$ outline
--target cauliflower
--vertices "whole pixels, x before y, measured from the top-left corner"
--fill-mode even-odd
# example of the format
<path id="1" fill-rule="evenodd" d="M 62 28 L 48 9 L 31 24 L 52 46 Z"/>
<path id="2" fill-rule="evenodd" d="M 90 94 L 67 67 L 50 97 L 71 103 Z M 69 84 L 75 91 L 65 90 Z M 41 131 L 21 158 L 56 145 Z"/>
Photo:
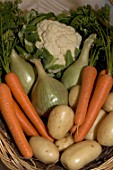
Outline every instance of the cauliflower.
<path id="1" fill-rule="evenodd" d="M 47 49 L 50 54 L 54 57 L 54 62 L 52 66 L 55 65 L 61 65 L 65 67 L 66 63 L 65 56 L 68 50 L 70 50 L 73 61 L 74 61 L 75 57 L 75 51 L 76 47 L 78 50 L 81 43 L 82 37 L 78 32 L 75 32 L 75 30 L 73 27 L 69 26 L 66 25 L 57 21 L 49 20 L 46 19 L 37 24 L 37 29 L 40 39 L 41 40 L 36 42 L 36 47 L 40 49 L 44 49 L 43 48 Z M 59 68 L 54 70 L 50 69 L 49 68 L 49 72 L 53 72 L 55 73 L 59 71 L 60 71 L 61 68 Z"/>

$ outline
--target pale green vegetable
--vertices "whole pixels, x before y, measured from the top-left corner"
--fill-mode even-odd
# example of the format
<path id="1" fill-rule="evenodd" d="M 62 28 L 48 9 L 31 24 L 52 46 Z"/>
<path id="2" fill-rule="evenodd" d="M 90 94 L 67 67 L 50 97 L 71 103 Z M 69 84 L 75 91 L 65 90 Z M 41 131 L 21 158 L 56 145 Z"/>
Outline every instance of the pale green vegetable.
<path id="1" fill-rule="evenodd" d="M 48 140 L 43 137 L 39 136 L 33 136 L 35 137 L 31 137 L 29 141 L 29 143 L 32 149 L 34 157 L 36 158 L 40 161 L 45 164 L 52 164 L 58 162 L 59 158 L 59 152 L 55 144 L 52 142 Z"/>
<path id="2" fill-rule="evenodd" d="M 99 112 L 97 117 L 92 126 L 85 137 L 85 139 L 96 140 L 97 138 L 97 134 L 98 128 L 100 124 L 105 117 L 106 115 L 107 117 L 107 114 L 102 108 Z"/>
<path id="3" fill-rule="evenodd" d="M 97 140 L 101 145 L 106 146 L 113 146 L 113 111 L 111 111 L 103 120 L 100 124 L 97 132 Z"/>
<path id="4" fill-rule="evenodd" d="M 33 85 L 35 81 L 35 75 L 36 77 L 35 71 L 33 67 L 29 62 L 25 60 L 17 54 L 17 52 L 13 49 L 10 55 L 10 70 L 16 73 L 18 76 L 27 94 L 28 94 L 33 86 Z"/>
<path id="5" fill-rule="evenodd" d="M 69 106 L 65 105 L 60 105 L 55 107 L 54 107 L 50 113 L 49 115 L 47 124 L 48 130 L 51 136 L 56 139 L 60 139 L 64 137 L 67 133 L 70 130 L 74 123 L 74 113 L 73 111 Z"/>
<path id="6" fill-rule="evenodd" d="M 60 160 L 62 164 L 66 169 L 71 170 L 79 170 L 85 166 L 87 164 L 91 162 L 97 158 L 98 158 L 101 153 L 102 153 L 102 149 L 101 145 L 97 142 L 93 140 L 84 140 L 86 141 L 79 142 L 75 144 L 74 144 L 65 150 L 64 151 L 61 156 Z"/>
<path id="7" fill-rule="evenodd" d="M 48 114 L 50 111 L 54 106 L 63 104 L 67 105 L 68 103 L 68 92 L 64 85 L 59 81 L 54 78 L 49 76 L 45 71 L 42 65 L 40 60 L 34 59 L 33 61 L 37 69 L 38 74 L 38 78 L 32 90 L 31 95 L 31 100 L 35 108 L 40 116 L 44 114 Z"/>
<path id="8" fill-rule="evenodd" d="M 61 82 L 65 85 L 65 87 L 69 90 L 75 85 L 79 84 L 80 80 L 80 76 L 82 68 L 87 65 L 88 65 L 89 57 L 89 52 L 94 41 L 96 37 L 96 34 L 91 34 L 84 42 L 82 50 L 78 59 L 65 70 L 61 78 Z"/>
<path id="9" fill-rule="evenodd" d="M 110 92 L 102 108 L 106 111 L 108 112 L 113 111 L 113 92 Z"/>

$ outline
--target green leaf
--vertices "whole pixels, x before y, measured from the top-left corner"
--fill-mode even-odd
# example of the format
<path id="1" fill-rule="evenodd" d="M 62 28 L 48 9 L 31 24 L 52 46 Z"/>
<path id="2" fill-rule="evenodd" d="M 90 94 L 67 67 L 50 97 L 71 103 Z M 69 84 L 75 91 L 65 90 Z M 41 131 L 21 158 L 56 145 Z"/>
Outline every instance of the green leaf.
<path id="1" fill-rule="evenodd" d="M 36 32 L 37 31 L 37 27 L 33 25 L 27 24 L 25 30 L 25 34 L 27 34 L 31 33 L 35 31 Z"/>
<path id="2" fill-rule="evenodd" d="M 75 49 L 74 53 L 75 55 L 75 59 L 78 57 L 81 51 L 80 49 L 76 48 Z"/>
<path id="3" fill-rule="evenodd" d="M 44 68 L 47 69 L 51 67 L 55 62 L 57 59 L 51 54 L 49 52 L 45 47 L 44 49 L 43 47 L 41 56 L 44 66 Z"/>
<path id="4" fill-rule="evenodd" d="M 35 43 L 36 41 L 40 41 L 40 39 L 38 33 L 39 32 L 33 32 L 35 33 L 25 34 L 25 39 L 30 42 Z"/>
<path id="5" fill-rule="evenodd" d="M 49 68 L 49 69 L 54 70 L 60 70 L 65 68 L 65 66 L 63 65 L 58 64 L 54 64 L 54 65 Z"/>
<path id="6" fill-rule="evenodd" d="M 37 15 L 37 17 L 29 23 L 32 25 L 36 25 L 43 20 L 46 19 L 54 18 L 55 17 L 54 13 L 51 12 L 46 14 L 41 14 Z"/>
<path id="7" fill-rule="evenodd" d="M 1 58 L 0 57 L 1 63 L 1 64 L 6 73 L 8 73 L 10 70 L 10 65 L 9 67 L 10 63 L 10 56 L 9 58 L 12 48 L 14 47 L 15 43 L 15 38 L 14 33 L 10 30 L 8 30 L 3 34 L 0 35 L 2 35 L 0 44 L 1 46 L 0 54 Z M 1 28 L 1 33 L 2 33 L 2 26 Z"/>
<path id="8" fill-rule="evenodd" d="M 68 17 L 67 14 L 61 13 L 63 14 L 58 14 L 60 15 L 56 16 L 56 20 L 62 23 L 64 23 L 68 25 L 70 21 L 71 17 L 70 14 Z"/>
<path id="9" fill-rule="evenodd" d="M 32 53 L 33 52 L 35 48 L 35 44 L 25 39 L 24 38 L 25 48 L 28 53 Z"/>
<path id="10" fill-rule="evenodd" d="M 15 32 L 20 28 L 18 27 L 22 26 L 23 22 L 23 16 L 20 15 L 21 11 L 18 7 L 18 3 L 21 1 L 14 1 L 14 3 L 13 3 L 9 1 L 7 2 L 0 2 L 0 22 L 2 22 L 2 27 L 3 33 L 7 30 L 9 29 L 13 29 L 14 33 Z"/>
<path id="11" fill-rule="evenodd" d="M 43 53 L 41 49 L 37 49 L 36 47 L 36 52 L 34 53 L 33 58 L 40 58 L 41 60 L 42 56 L 42 52 Z"/>
<path id="12" fill-rule="evenodd" d="M 71 63 L 72 65 L 72 63 L 74 59 L 73 58 L 70 50 L 67 50 L 65 57 L 66 64 L 65 67 L 68 67 Z"/>
<path id="13" fill-rule="evenodd" d="M 22 58 L 29 60 L 31 58 L 31 54 L 26 51 L 25 49 L 20 46 L 16 45 L 16 47 L 15 47 L 18 52 L 20 55 L 21 57 L 22 55 Z"/>
<path id="14" fill-rule="evenodd" d="M 37 13 L 37 11 L 33 9 L 32 9 L 25 15 L 25 19 L 27 24 L 31 22 L 35 17 L 36 19 Z"/>

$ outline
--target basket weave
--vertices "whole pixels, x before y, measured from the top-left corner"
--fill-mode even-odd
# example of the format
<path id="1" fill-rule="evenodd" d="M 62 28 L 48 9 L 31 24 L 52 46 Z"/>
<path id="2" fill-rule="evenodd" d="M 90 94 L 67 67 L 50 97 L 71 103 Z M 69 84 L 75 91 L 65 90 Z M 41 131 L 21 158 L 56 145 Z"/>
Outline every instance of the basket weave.
<path id="1" fill-rule="evenodd" d="M 64 168 L 59 161 L 58 163 L 57 164 L 47 165 L 44 164 L 34 158 L 29 160 L 22 157 L 17 148 L 13 140 L 1 115 L 0 116 L 0 158 L 1 160 L 5 165 L 8 169 L 15 170 L 64 170 Z M 80 170 L 113 170 L 113 147 L 103 147 L 103 151 L 101 155 L 94 161 L 88 164 Z M 111 3 L 113 6 L 113 0 L 109 0 Z M 55 10 L 54 8 L 50 9 L 53 11 L 55 11 Z M 55 7 L 56 9 L 56 7 L 53 3 L 53 7 L 55 6 Z M 57 9 L 56 12 L 58 12 L 58 10 Z M 52 3 L 51 0 L 50 2 Z M 55 2 L 57 3 L 56 0 Z M 45 10 L 45 5 L 44 8 Z M 43 2 L 45 2 L 44 0 Z M 64 10 L 66 10 L 65 8 Z"/>
<path id="2" fill-rule="evenodd" d="M 110 0 L 110 1 L 113 6 L 113 0 Z"/>
<path id="3" fill-rule="evenodd" d="M 48 165 L 48 166 L 42 163 L 35 159 L 31 159 L 29 160 L 22 157 L 17 149 L 17 148 L 10 134 L 10 133 L 6 127 L 8 126 L 5 126 L 5 123 L 1 116 L 0 119 L 0 156 L 1 160 L 6 166 L 7 167 L 12 170 L 64 170 L 63 166 L 58 162 L 57 164 L 53 165 Z M 101 155 L 94 161 L 90 163 L 80 170 L 113 170 L 113 147 L 103 147 L 103 151 Z"/>

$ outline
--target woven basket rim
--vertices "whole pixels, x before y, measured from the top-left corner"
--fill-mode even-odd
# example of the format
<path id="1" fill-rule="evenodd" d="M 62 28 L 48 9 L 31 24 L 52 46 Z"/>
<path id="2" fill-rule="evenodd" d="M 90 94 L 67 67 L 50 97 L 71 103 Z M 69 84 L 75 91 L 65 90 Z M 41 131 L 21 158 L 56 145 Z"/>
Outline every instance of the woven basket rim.
<path id="1" fill-rule="evenodd" d="M 29 159 L 29 160 L 22 157 L 18 152 L 13 146 L 14 145 L 11 145 L 10 141 L 11 139 L 9 135 L 6 130 L 7 129 L 5 129 L 0 126 L 0 158 L 3 163 L 7 168 L 8 166 L 8 169 L 15 170 L 44 170 L 40 167 L 37 167 L 36 161 L 39 161 L 34 158 Z M 111 157 L 103 163 L 96 167 L 95 167 L 87 170 L 113 170 L 113 156 Z M 50 167 L 55 166 L 55 164 L 51 164 L 53 165 L 49 165 L 44 169 L 49 170 Z M 113 6 L 113 0 L 109 0 L 109 1 Z M 84 170 L 84 167 L 81 169 Z"/>
<path id="2" fill-rule="evenodd" d="M 42 168 L 38 168 L 36 164 L 37 159 L 29 159 L 29 161 L 24 158 L 18 154 L 18 153 L 10 143 L 10 136 L 8 136 L 7 132 L 1 128 L 0 129 L 0 156 L 1 160 L 5 166 L 12 170 L 26 170 L 24 169 L 29 170 L 42 170 Z M 97 167 L 95 167 L 88 170 L 112 170 L 113 168 L 113 157 L 109 158 L 108 160 L 101 164 Z M 45 167 L 47 168 L 45 169 L 49 169 L 50 166 L 55 166 L 53 165 L 49 165 Z M 84 170 L 84 168 L 81 169 Z"/>

